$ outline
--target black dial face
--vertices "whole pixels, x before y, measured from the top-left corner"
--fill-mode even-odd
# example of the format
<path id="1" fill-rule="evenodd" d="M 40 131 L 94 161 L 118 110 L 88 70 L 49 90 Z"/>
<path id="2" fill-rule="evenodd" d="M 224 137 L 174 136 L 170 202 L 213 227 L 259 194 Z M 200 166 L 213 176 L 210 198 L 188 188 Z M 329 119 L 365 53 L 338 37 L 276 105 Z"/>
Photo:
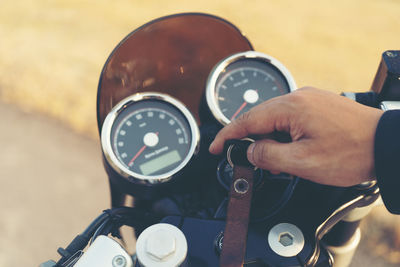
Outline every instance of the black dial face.
<path id="1" fill-rule="evenodd" d="M 111 144 L 113 152 L 120 163 L 131 172 L 144 176 L 153 176 L 170 174 L 172 175 L 174 171 L 188 156 L 192 141 L 191 128 L 184 114 L 174 106 L 166 102 L 158 100 L 141 100 L 127 105 L 118 115 L 113 124 L 111 132 Z"/>
<path id="2" fill-rule="evenodd" d="M 223 115 L 225 121 L 229 122 L 233 120 L 243 113 L 249 110 L 253 107 L 271 98 L 291 92 L 288 83 L 281 71 L 269 62 L 256 59 L 241 59 L 228 65 L 218 78 L 216 83 L 215 94 L 216 104 Z"/>

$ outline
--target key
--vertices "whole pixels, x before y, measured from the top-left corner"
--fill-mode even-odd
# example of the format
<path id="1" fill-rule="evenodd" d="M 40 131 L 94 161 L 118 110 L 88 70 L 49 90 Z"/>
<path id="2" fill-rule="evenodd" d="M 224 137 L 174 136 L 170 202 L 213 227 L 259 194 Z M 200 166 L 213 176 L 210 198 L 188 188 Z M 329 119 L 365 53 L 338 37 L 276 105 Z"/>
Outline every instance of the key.
<path id="1" fill-rule="evenodd" d="M 228 140 L 225 144 L 224 148 L 224 152 L 226 155 L 228 163 L 230 164 L 232 168 L 236 165 L 240 165 L 241 166 L 254 168 L 255 166 L 250 163 L 247 158 L 247 150 L 250 145 L 250 144 L 254 142 L 254 140 L 247 138 L 246 139 L 238 140 Z"/>
<path id="2" fill-rule="evenodd" d="M 246 246 L 249 218 L 253 187 L 253 183 L 255 168 L 247 159 L 247 148 L 253 142 L 250 140 L 232 140 L 227 142 L 226 147 L 227 159 L 233 170 L 233 177 L 230 189 L 230 193 L 227 211 L 226 223 L 220 259 L 220 267 L 239 267 L 243 266 L 246 249 Z"/>

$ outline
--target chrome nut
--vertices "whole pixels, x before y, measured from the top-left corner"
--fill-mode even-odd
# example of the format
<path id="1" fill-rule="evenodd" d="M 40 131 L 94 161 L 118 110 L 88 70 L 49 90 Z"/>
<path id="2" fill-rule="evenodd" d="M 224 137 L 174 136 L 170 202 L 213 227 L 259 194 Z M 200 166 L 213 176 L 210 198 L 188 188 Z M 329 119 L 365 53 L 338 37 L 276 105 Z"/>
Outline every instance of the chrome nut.
<path id="1" fill-rule="evenodd" d="M 146 253 L 154 258 L 159 261 L 166 261 L 168 257 L 174 253 L 176 249 L 176 241 L 173 235 L 172 235 L 168 232 L 164 230 L 158 230 L 150 235 L 146 243 Z"/>

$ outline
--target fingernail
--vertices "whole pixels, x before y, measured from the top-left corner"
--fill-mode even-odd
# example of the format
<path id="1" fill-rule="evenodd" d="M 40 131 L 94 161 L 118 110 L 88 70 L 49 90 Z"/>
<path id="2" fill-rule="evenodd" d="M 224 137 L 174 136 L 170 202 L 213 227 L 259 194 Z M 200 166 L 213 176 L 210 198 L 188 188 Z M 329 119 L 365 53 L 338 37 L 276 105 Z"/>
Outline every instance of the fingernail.
<path id="1" fill-rule="evenodd" d="M 249 161 L 252 165 L 256 165 L 255 164 L 253 156 L 253 152 L 255 147 L 255 143 L 252 143 L 248 148 L 247 153 L 247 157 Z"/>

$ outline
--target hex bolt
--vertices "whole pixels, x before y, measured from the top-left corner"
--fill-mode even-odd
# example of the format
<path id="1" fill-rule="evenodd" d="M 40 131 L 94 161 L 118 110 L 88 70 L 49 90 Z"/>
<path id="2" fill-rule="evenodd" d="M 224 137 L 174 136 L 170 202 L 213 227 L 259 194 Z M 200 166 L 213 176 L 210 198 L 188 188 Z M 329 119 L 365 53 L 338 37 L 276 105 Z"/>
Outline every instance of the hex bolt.
<path id="1" fill-rule="evenodd" d="M 187 255 L 188 247 L 185 235 L 179 228 L 171 224 L 165 223 L 160 223 L 149 226 L 139 236 L 136 243 L 136 250 L 137 260 L 140 266 L 145 267 L 161 267 L 165 266 L 178 267 L 185 263 Z"/>
<path id="2" fill-rule="evenodd" d="M 150 234 L 146 243 L 146 253 L 151 256 L 156 260 L 162 262 L 162 261 L 166 261 L 170 255 L 174 254 L 174 253 L 176 249 L 176 241 L 173 235 L 168 232 L 168 231 L 163 230 L 159 230 Z"/>
<path id="3" fill-rule="evenodd" d="M 268 235 L 268 243 L 270 248 L 277 254 L 284 257 L 292 257 L 297 255 L 303 250 L 305 242 L 303 233 L 296 225 L 289 223 L 279 223 L 270 229 Z"/>
<path id="4" fill-rule="evenodd" d="M 114 257 L 112 261 L 112 266 L 115 267 L 125 267 L 127 263 L 127 261 L 124 256 L 120 255 L 118 255 Z"/>
<path id="5" fill-rule="evenodd" d="M 279 235 L 279 241 L 283 246 L 287 247 L 293 245 L 293 239 L 294 239 L 293 235 L 288 232 L 284 232 Z"/>

